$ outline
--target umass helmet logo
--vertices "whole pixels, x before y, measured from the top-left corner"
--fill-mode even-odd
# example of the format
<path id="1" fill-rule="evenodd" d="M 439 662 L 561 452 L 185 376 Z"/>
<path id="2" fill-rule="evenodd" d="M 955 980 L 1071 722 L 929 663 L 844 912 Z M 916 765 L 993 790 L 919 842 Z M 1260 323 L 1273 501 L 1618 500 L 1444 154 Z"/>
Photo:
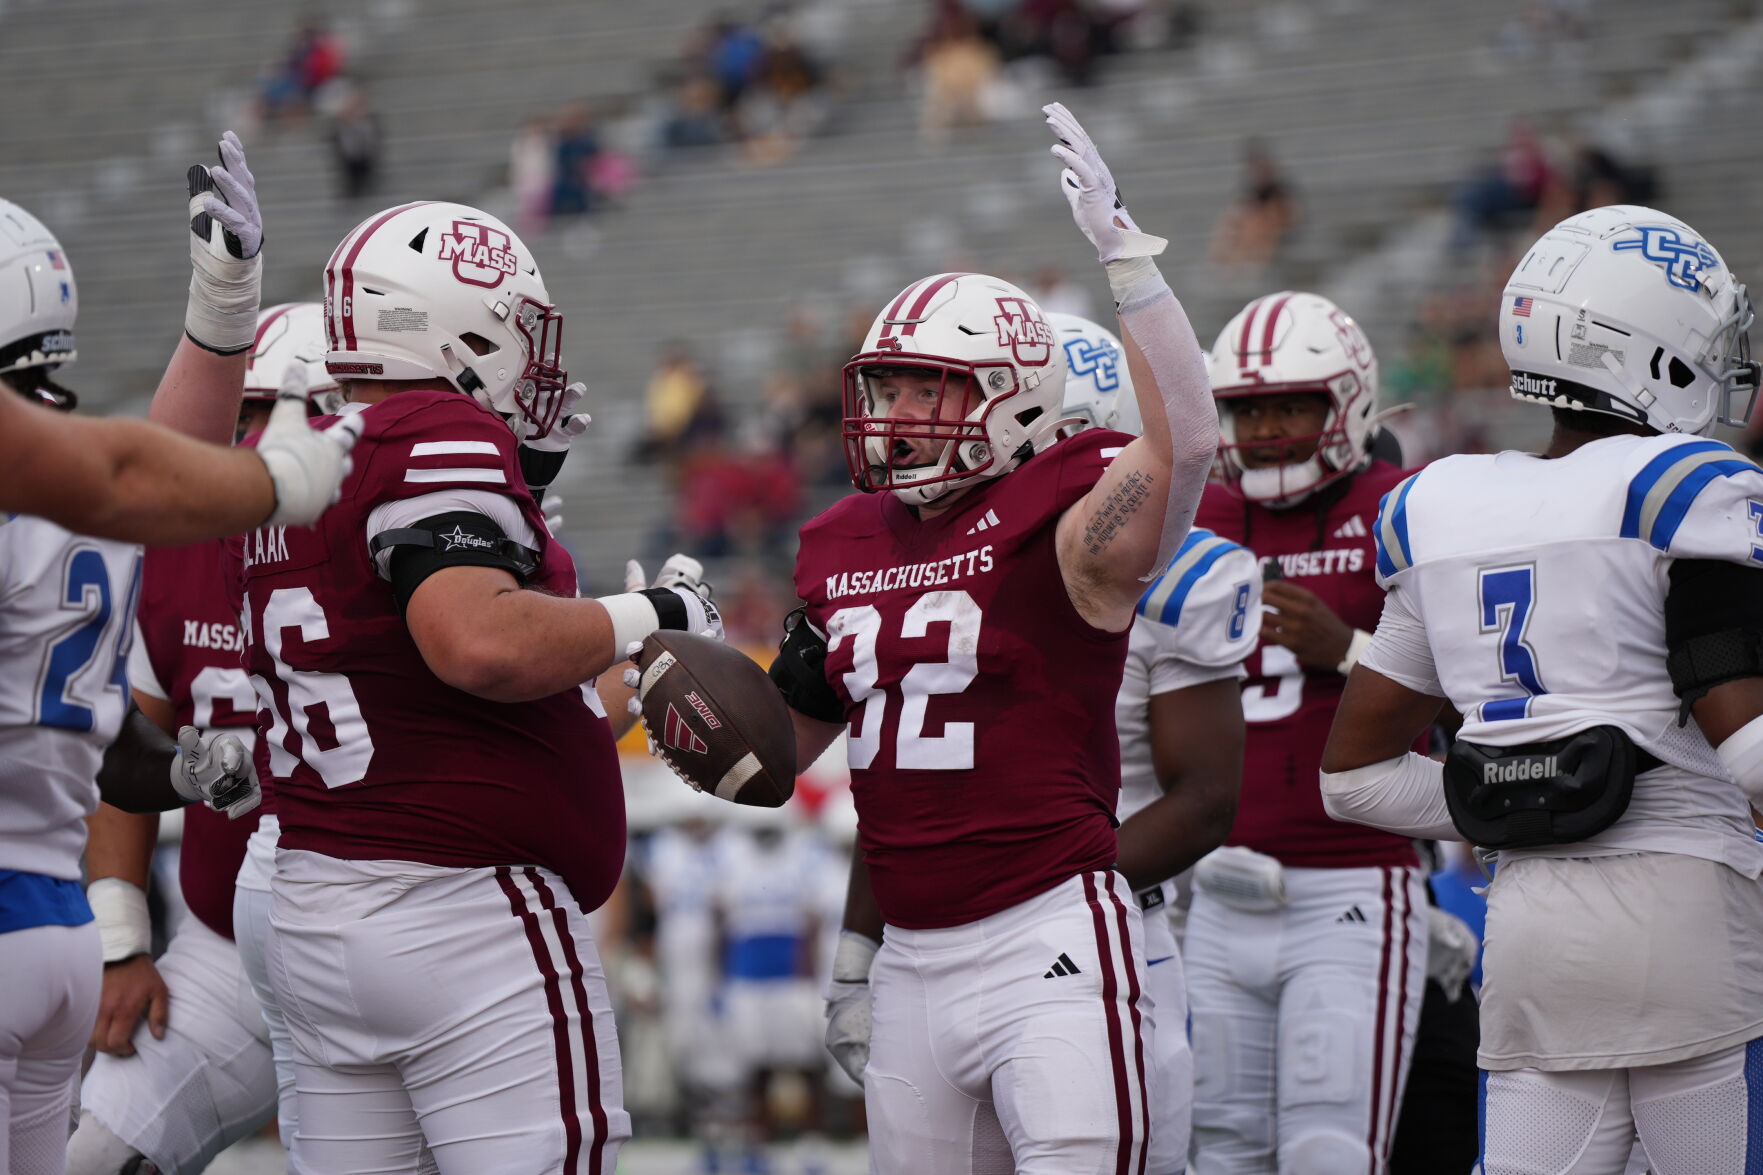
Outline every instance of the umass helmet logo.
<path id="1" fill-rule="evenodd" d="M 996 299 L 999 312 L 994 318 L 999 346 L 1010 346 L 1015 360 L 1025 366 L 1043 366 L 1049 361 L 1057 337 L 1034 303 L 1023 298 L 1005 296 Z"/>
<path id="2" fill-rule="evenodd" d="M 455 220 L 451 231 L 441 234 L 439 242 L 439 260 L 452 262 L 454 275 L 461 282 L 487 288 L 499 287 L 505 278 L 517 272 L 519 259 L 511 248 L 511 236 L 502 230 L 476 222 Z"/>
<path id="3" fill-rule="evenodd" d="M 1690 291 L 1699 290 L 1701 270 L 1720 267 L 1719 259 L 1706 243 L 1692 238 L 1687 239 L 1675 229 L 1667 226 L 1643 225 L 1635 227 L 1635 235 L 1617 240 L 1610 247 L 1615 251 L 1638 251 L 1644 259 L 1662 267 L 1668 282 L 1673 286 Z"/>

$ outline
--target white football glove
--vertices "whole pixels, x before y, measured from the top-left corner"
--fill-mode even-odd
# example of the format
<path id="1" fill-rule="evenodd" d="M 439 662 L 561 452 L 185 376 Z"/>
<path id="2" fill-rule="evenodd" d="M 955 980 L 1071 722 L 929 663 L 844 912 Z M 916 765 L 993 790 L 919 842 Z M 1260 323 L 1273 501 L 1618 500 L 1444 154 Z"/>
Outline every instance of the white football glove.
<path id="1" fill-rule="evenodd" d="M 233 820 L 256 809 L 262 799 L 250 753 L 236 736 L 218 732 L 205 737 L 195 726 L 182 726 L 180 730 L 170 772 L 171 783 L 180 796 L 191 802 L 201 801 Z"/>
<path id="2" fill-rule="evenodd" d="M 267 469 L 273 484 L 277 505 L 265 524 L 310 526 L 336 498 L 352 466 L 348 455 L 363 429 L 363 417 L 358 414 L 343 417 L 322 431 L 313 430 L 307 423 L 304 374 L 298 361 L 288 364 L 277 399 L 255 451 Z"/>
<path id="3" fill-rule="evenodd" d="M 1247 912 L 1267 912 L 1283 907 L 1287 901 L 1282 865 L 1277 859 L 1242 846 L 1230 846 L 1213 850 L 1197 862 L 1193 876 L 1196 889 L 1235 909 Z"/>
<path id="4" fill-rule="evenodd" d="M 841 933 L 826 994 L 827 1027 L 825 1041 L 827 1050 L 852 1080 L 862 1085 L 868 1060 L 872 1023 L 872 998 L 868 972 L 880 945 L 859 932 L 846 930 Z"/>
<path id="5" fill-rule="evenodd" d="M 1047 122 L 1061 142 L 1050 150 L 1065 165 L 1060 177 L 1061 187 L 1078 227 L 1097 249 L 1099 258 L 1105 264 L 1116 260 L 1154 256 L 1163 252 L 1168 243 L 1166 239 L 1141 232 L 1122 203 L 1112 175 L 1084 128 L 1062 104 L 1054 103 L 1043 107 Z"/>
<path id="6" fill-rule="evenodd" d="M 592 418 L 586 413 L 572 414 L 572 410 L 586 393 L 585 383 L 578 381 L 569 384 L 560 392 L 561 406 L 556 420 L 549 432 L 537 433 L 534 425 L 523 417 L 516 422 L 516 434 L 523 446 L 542 452 L 565 452 L 587 430 Z"/>
<path id="7" fill-rule="evenodd" d="M 1440 985 L 1449 1001 L 1454 1002 L 1461 996 L 1466 981 L 1473 971 L 1480 950 L 1480 942 L 1474 932 L 1463 920 L 1440 908 L 1428 906 L 1428 928 L 1427 977 Z"/>
<path id="8" fill-rule="evenodd" d="M 664 563 L 647 590 L 662 589 L 671 590 L 685 601 L 689 620 L 686 631 L 718 640 L 724 640 L 724 632 L 719 612 L 712 601 L 713 586 L 704 581 L 704 569 L 701 561 L 681 553 L 675 553 Z M 636 560 L 626 561 L 626 591 L 644 591 L 644 571 Z"/>
<path id="9" fill-rule="evenodd" d="M 564 520 L 562 512 L 564 501 L 560 494 L 546 492 L 539 506 L 547 528 L 553 538 L 560 538 L 563 530 Z"/>
<path id="10" fill-rule="evenodd" d="M 252 177 L 238 135 L 228 130 L 219 142 L 219 166 L 194 165 L 188 170 L 192 273 L 185 323 L 186 334 L 201 347 L 220 354 L 248 352 L 254 341 L 260 299 L 263 226 Z"/>

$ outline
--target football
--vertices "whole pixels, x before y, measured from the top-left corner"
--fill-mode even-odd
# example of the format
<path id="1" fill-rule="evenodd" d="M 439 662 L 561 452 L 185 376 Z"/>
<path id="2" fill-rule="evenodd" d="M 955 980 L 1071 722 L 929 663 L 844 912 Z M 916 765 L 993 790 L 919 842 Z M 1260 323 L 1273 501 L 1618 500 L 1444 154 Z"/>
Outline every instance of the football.
<path id="1" fill-rule="evenodd" d="M 653 752 L 694 788 L 740 805 L 778 807 L 792 796 L 796 773 L 795 736 L 787 705 L 763 668 L 745 654 L 714 639 L 665 629 L 647 638 L 638 657 L 640 707 Z"/>

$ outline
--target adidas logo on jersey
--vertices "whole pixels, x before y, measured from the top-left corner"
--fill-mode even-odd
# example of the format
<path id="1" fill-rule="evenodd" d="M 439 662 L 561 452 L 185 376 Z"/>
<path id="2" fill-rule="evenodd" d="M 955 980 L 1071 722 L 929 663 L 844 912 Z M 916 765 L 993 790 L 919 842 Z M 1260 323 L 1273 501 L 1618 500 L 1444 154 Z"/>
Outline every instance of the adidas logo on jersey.
<path id="1" fill-rule="evenodd" d="M 1338 923 L 1364 923 L 1368 920 L 1359 907 L 1355 905 L 1334 920 Z"/>
<path id="2" fill-rule="evenodd" d="M 965 534 L 972 535 L 1001 524 L 993 510 L 988 509 L 984 516 L 972 527 Z"/>
<path id="3" fill-rule="evenodd" d="M 1367 537 L 1368 531 L 1361 517 L 1357 515 L 1350 518 L 1342 525 L 1332 532 L 1332 537 L 1339 538 Z"/>
<path id="4" fill-rule="evenodd" d="M 1078 966 L 1069 958 L 1068 954 L 1061 953 L 1056 960 L 1051 969 L 1044 974 L 1043 978 L 1061 977 L 1080 973 Z"/>

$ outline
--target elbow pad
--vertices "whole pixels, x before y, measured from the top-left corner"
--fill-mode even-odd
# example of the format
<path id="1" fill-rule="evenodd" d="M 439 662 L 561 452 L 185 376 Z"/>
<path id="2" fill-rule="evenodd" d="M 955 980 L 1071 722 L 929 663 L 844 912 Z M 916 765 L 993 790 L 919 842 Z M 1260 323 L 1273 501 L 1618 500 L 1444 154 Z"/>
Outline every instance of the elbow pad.
<path id="1" fill-rule="evenodd" d="M 1670 586 L 1665 603 L 1667 666 L 1674 692 L 1681 700 L 1678 725 L 1686 723 L 1692 704 L 1717 685 L 1748 677 L 1763 676 L 1763 569 L 1715 560 L 1677 560 L 1670 565 Z"/>
<path id="2" fill-rule="evenodd" d="M 489 566 L 510 572 L 522 585 L 538 566 L 539 553 L 508 538 L 499 525 L 485 514 L 464 510 L 444 513 L 423 520 L 412 527 L 389 530 L 375 536 L 368 546 L 373 556 L 390 549 L 389 563 L 390 581 L 401 614 L 417 587 L 433 573 L 449 566 Z"/>
<path id="3" fill-rule="evenodd" d="M 805 608 L 797 608 L 785 618 L 786 634 L 767 673 L 790 707 L 805 716 L 826 722 L 843 724 L 846 720 L 844 703 L 825 678 L 824 664 L 828 649 L 825 637 L 816 631 L 806 618 Z"/>

